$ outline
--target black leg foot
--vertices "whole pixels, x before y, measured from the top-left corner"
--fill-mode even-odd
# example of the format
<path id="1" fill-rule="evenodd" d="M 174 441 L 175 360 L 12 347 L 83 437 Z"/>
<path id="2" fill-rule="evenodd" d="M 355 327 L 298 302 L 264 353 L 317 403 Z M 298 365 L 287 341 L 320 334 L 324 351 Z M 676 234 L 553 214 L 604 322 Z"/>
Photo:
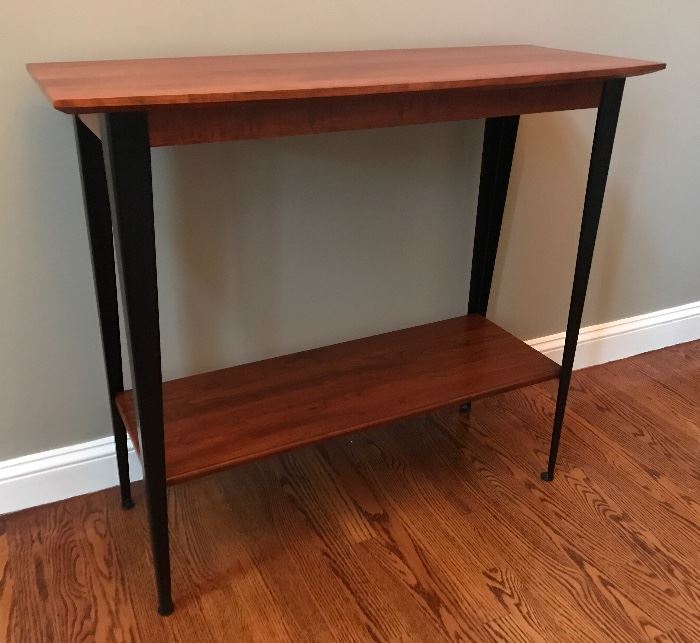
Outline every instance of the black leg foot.
<path id="1" fill-rule="evenodd" d="M 553 481 L 554 477 L 554 473 L 550 473 L 549 471 L 544 471 L 546 472 L 542 472 L 540 476 L 542 480 L 549 482 Z"/>
<path id="2" fill-rule="evenodd" d="M 166 600 L 160 600 L 158 607 L 158 613 L 163 616 L 167 616 L 173 613 L 174 607 L 171 599 Z"/>
<path id="3" fill-rule="evenodd" d="M 468 402 L 464 403 L 459 407 L 459 411 L 462 413 L 469 413 L 471 409 L 471 402 Z"/>
<path id="4" fill-rule="evenodd" d="M 123 499 L 122 502 L 122 508 L 125 510 L 130 510 L 130 509 L 134 508 L 135 504 L 133 500 L 134 499 L 129 498 L 127 499 Z"/>

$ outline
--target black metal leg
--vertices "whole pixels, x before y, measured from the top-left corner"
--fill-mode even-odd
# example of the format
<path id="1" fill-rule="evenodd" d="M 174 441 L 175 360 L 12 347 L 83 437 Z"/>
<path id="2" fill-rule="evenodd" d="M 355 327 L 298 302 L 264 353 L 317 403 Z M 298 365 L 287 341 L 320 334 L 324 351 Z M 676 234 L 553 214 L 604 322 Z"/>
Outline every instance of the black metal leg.
<path id="1" fill-rule="evenodd" d="M 486 118 L 485 126 L 480 180 L 469 295 L 468 313 L 486 315 L 499 240 L 519 122 L 519 116 Z"/>
<path id="2" fill-rule="evenodd" d="M 167 503 L 165 471 L 161 365 L 151 163 L 147 116 L 139 112 L 104 114 L 102 121 L 103 142 L 122 291 L 122 299 L 138 422 L 139 438 L 144 471 L 145 493 L 150 525 L 152 549 L 157 586 L 159 614 L 168 614 L 172 612 Z"/>
<path id="3" fill-rule="evenodd" d="M 519 116 L 487 118 L 485 123 L 480 180 L 469 292 L 468 313 L 486 315 L 490 293 L 509 181 L 519 122 Z M 460 412 L 467 413 L 471 411 L 471 402 L 464 402 L 460 407 Z"/>
<path id="4" fill-rule="evenodd" d="M 571 377 L 596 238 L 622 97 L 625 83 L 624 78 L 605 81 L 598 110 L 588 176 L 569 312 L 553 427 L 547 471 L 541 474 L 542 480 L 551 481 L 554 477 L 555 467 Z"/>
<path id="5" fill-rule="evenodd" d="M 109 200 L 101 142 L 76 115 L 74 122 L 85 210 L 102 342 L 103 354 L 106 371 L 111 413 L 117 460 L 122 505 L 126 510 L 135 506 L 131 497 L 130 486 L 127 441 L 127 433 L 114 403 L 115 395 L 123 390 L 123 378 L 113 238 Z"/>

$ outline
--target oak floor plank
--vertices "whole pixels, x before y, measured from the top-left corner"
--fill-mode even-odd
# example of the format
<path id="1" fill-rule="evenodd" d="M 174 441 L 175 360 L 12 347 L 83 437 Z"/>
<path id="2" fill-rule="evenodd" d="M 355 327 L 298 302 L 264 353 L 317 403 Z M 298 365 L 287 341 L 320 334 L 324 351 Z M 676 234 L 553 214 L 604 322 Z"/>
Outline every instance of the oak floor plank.
<path id="1" fill-rule="evenodd" d="M 505 641 L 509 642 L 700 641 L 700 369 L 700 341 L 575 372 L 555 482 L 545 485 L 537 476 L 546 461 L 556 383 L 542 384 L 475 402 L 469 415 L 450 409 L 277 456 L 169 489 L 175 611 L 168 619 L 156 616 L 142 486 L 134 484 L 136 510 L 121 511 L 116 488 L 0 518 L 0 638 L 11 642 L 136 641 L 197 643 L 201 641 Z"/>
<path id="2" fill-rule="evenodd" d="M 552 613 L 563 616 L 568 608 L 560 602 L 561 592 L 568 593 L 573 601 L 585 607 L 590 617 L 591 630 L 587 633 L 590 640 L 601 640 L 614 631 L 618 640 L 636 640 L 635 632 L 623 618 L 610 619 L 609 597 L 591 590 L 595 587 L 592 583 L 581 584 L 579 580 L 587 552 L 587 542 L 578 547 L 571 538 L 580 528 L 568 513 L 553 513 L 552 509 L 557 503 L 534 505 L 527 496 L 550 495 L 551 489 L 539 494 L 537 488 L 528 484 L 531 478 L 514 468 L 505 469 L 514 481 L 522 484 L 502 484 L 503 474 L 496 466 L 505 468 L 505 464 L 491 461 L 486 452 L 483 460 L 474 459 L 478 472 L 474 493 L 491 499 L 494 507 L 492 515 L 482 521 L 482 526 L 509 524 L 509 531 L 505 533 L 499 528 L 492 533 L 484 534 L 486 542 L 495 542 L 499 552 L 504 552 L 505 563 L 488 570 L 491 576 L 507 573 L 513 569 L 525 587 L 541 586 L 543 569 L 547 571 L 547 584 L 551 595 L 538 599 L 540 604 L 544 603 L 547 621 Z M 525 561 L 536 562 L 534 577 Z M 472 441 L 470 452 L 478 451 Z M 519 487 L 525 491 L 522 495 L 518 492 Z"/>
<path id="3" fill-rule="evenodd" d="M 0 635 L 4 635 L 5 639 L 9 639 L 10 629 L 11 613 L 13 606 L 13 597 L 14 581 L 10 566 L 10 553 L 9 542 L 6 530 L 6 521 L 0 516 Z"/>

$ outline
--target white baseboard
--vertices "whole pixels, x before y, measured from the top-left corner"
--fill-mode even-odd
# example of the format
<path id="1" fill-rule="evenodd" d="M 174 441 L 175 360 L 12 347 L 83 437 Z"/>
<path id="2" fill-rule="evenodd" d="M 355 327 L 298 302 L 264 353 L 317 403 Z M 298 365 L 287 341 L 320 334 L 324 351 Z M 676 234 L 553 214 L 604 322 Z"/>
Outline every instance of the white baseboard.
<path id="1" fill-rule="evenodd" d="M 700 302 L 692 303 L 632 317 L 582 328 L 579 335 L 574 368 L 583 368 L 694 340 L 700 339 Z M 527 343 L 560 364 L 564 346 L 565 332 L 555 334 L 527 341 Z"/>
<path id="2" fill-rule="evenodd" d="M 103 438 L 20 457 L 0 462 L 0 515 L 112 487 L 118 485 L 118 478 L 113 436 Z M 131 480 L 140 480 L 142 476 L 140 464 L 131 444 L 129 444 L 129 459 Z"/>
<path id="3" fill-rule="evenodd" d="M 104 438 L 0 462 L 0 515 L 112 487 L 118 484 L 113 438 L 109 436 Z M 583 328 L 580 334 L 575 366 L 580 368 L 610 361 L 689 341 L 700 339 L 700 301 L 647 314 Z M 556 361 L 560 361 L 564 343 L 564 332 L 527 341 L 530 345 Z M 131 480 L 139 480 L 142 476 L 137 456 L 129 445 Z"/>

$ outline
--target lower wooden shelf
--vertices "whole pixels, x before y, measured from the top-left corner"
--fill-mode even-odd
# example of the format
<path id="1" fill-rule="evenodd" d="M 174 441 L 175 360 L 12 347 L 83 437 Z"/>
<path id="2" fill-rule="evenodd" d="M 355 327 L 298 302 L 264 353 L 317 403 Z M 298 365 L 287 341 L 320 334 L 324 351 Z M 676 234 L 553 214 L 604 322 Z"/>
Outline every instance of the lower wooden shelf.
<path id="1" fill-rule="evenodd" d="M 167 482 L 176 483 L 262 457 L 370 427 L 558 377 L 560 366 L 481 316 L 469 315 L 167 382 L 163 385 L 166 468 Z M 117 395 L 117 407 L 137 450 L 139 450 L 135 409 L 131 390 Z"/>

